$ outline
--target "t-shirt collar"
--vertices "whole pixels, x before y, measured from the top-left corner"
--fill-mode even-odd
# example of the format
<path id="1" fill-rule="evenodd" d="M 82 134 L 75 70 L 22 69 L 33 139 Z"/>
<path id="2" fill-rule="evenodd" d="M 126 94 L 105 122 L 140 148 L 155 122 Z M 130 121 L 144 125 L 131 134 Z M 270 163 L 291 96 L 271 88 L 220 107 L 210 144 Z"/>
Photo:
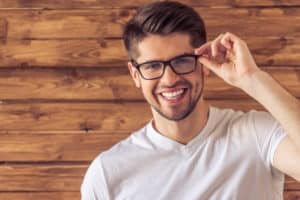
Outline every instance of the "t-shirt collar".
<path id="1" fill-rule="evenodd" d="M 161 148 L 167 150 L 181 150 L 184 148 L 191 148 L 196 145 L 199 145 L 204 142 L 206 138 L 209 134 L 211 131 L 213 127 L 213 123 L 215 116 L 215 108 L 211 106 L 209 108 L 209 112 L 208 119 L 204 127 L 196 137 L 192 139 L 189 143 L 185 145 L 180 143 L 161 134 L 154 129 L 153 124 L 153 120 L 152 120 L 147 124 L 146 128 L 146 132 L 147 136 L 151 141 L 157 148 Z"/>

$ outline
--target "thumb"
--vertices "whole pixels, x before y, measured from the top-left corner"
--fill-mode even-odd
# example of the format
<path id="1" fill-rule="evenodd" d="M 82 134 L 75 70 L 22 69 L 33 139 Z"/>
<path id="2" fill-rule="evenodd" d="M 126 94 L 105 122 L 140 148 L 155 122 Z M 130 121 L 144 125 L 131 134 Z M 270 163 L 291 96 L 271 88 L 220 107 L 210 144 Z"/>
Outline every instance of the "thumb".
<path id="1" fill-rule="evenodd" d="M 209 59 L 209 58 L 203 56 L 198 59 L 200 63 L 212 71 L 213 71 L 216 75 L 219 67 L 220 67 L 220 63 L 219 65 L 218 63 L 214 61 Z"/>

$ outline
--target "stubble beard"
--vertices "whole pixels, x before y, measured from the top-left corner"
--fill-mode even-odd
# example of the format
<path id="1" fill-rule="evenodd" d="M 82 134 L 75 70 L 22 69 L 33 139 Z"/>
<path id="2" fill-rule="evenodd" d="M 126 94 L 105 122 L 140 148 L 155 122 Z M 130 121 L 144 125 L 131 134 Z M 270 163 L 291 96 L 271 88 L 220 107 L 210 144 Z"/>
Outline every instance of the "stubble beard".
<path id="1" fill-rule="evenodd" d="M 190 101 L 188 103 L 188 107 L 184 111 L 179 114 L 175 116 L 170 116 L 166 114 L 160 109 L 154 105 L 148 100 L 146 99 L 152 108 L 160 115 L 164 118 L 167 119 L 171 121 L 179 121 L 184 119 L 190 115 L 194 110 L 202 95 L 204 86 L 204 77 L 203 68 L 201 68 L 201 75 L 200 88 L 201 86 L 199 93 L 194 100 L 190 97 Z M 189 87 L 192 91 L 192 84 L 188 81 L 185 80 L 186 84 L 190 86 Z M 195 87 L 198 88 L 199 88 L 199 84 L 196 84 Z M 156 92 L 152 92 L 153 95 L 155 95 L 155 93 Z M 155 91 L 155 89 L 153 90 Z"/>
<path id="2" fill-rule="evenodd" d="M 186 109 L 179 114 L 178 114 L 175 116 L 171 116 L 165 113 L 164 113 L 162 109 L 160 109 L 152 104 L 150 104 L 153 109 L 160 115 L 164 118 L 165 118 L 171 121 L 179 121 L 184 119 L 190 115 L 194 110 L 202 95 L 203 89 L 203 85 L 202 83 L 200 91 L 196 98 L 194 100 L 190 98 L 190 100 Z M 199 87 L 198 85 L 197 87 Z"/>

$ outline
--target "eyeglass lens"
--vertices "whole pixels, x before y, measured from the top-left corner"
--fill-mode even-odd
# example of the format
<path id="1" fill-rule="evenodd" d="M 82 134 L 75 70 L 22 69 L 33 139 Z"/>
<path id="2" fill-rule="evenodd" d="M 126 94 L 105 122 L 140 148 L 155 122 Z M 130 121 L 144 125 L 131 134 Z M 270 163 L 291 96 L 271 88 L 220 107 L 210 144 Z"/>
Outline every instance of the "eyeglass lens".
<path id="1" fill-rule="evenodd" d="M 169 61 L 163 62 L 155 61 L 142 64 L 139 67 L 140 72 L 144 78 L 149 79 L 153 79 L 161 76 L 164 72 L 164 65 L 169 64 L 170 64 L 172 68 L 175 73 L 180 74 L 190 73 L 190 72 L 194 71 L 196 64 L 196 57 L 194 56 L 180 56 Z"/>

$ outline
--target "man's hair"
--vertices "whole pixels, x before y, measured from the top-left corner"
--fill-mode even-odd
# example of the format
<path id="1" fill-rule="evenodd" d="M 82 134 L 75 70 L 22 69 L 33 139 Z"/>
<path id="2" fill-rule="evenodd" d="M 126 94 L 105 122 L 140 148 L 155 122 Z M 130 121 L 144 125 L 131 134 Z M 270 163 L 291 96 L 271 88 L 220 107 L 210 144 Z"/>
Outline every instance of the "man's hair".
<path id="1" fill-rule="evenodd" d="M 184 33 L 189 35 L 190 37 L 191 46 L 195 48 L 206 42 L 206 32 L 204 23 L 202 19 L 194 9 L 183 4 L 176 2 L 165 1 L 163 2 L 156 2 L 147 4 L 143 6 L 138 9 L 135 15 L 126 25 L 124 29 L 123 36 L 125 47 L 128 53 L 130 58 L 136 59 L 139 55 L 137 44 L 150 34 L 155 34 L 165 36 L 169 34 L 176 33 Z"/>

